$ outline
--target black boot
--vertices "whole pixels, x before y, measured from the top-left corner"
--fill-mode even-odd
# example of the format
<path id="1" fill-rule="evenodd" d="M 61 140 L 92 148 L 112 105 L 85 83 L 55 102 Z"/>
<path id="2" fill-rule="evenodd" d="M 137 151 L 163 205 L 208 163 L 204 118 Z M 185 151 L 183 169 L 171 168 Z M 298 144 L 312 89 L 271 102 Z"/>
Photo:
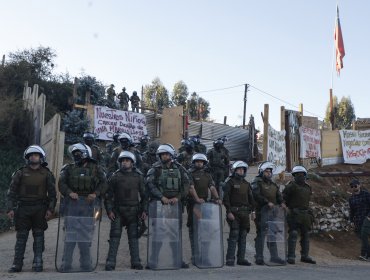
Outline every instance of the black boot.
<path id="1" fill-rule="evenodd" d="M 312 259 L 309 255 L 309 243 L 308 232 L 302 236 L 300 243 L 301 243 L 301 262 L 313 264 L 316 264 L 316 261 Z"/>
<path id="2" fill-rule="evenodd" d="M 142 264 L 141 266 L 141 261 L 139 255 L 139 250 L 138 239 L 136 238 L 132 238 L 128 240 L 129 244 L 129 248 L 131 259 L 131 268 L 137 270 L 142 270 L 143 268 Z"/>
<path id="3" fill-rule="evenodd" d="M 120 239 L 118 238 L 112 238 L 108 241 L 109 243 L 109 248 L 108 255 L 106 261 L 105 270 L 107 271 L 111 271 L 115 269 L 116 263 L 116 258 L 120 242 Z"/>
<path id="4" fill-rule="evenodd" d="M 246 241 L 247 231 L 245 230 L 240 230 L 239 233 L 238 244 L 237 263 L 238 265 L 249 266 L 252 264 L 249 261 L 245 259 L 246 245 Z"/>
<path id="5" fill-rule="evenodd" d="M 228 242 L 228 246 L 226 256 L 226 265 L 229 266 L 234 266 L 235 264 L 235 255 L 236 247 L 238 239 L 239 234 L 239 230 L 231 229 L 229 235 Z"/>
<path id="6" fill-rule="evenodd" d="M 43 261 L 42 256 L 44 249 L 44 231 L 34 231 L 33 234 L 34 240 L 33 247 L 34 257 L 33 261 L 32 270 L 36 272 L 40 272 L 43 271 Z"/>
<path id="7" fill-rule="evenodd" d="M 290 264 L 295 264 L 295 260 L 296 254 L 295 256 L 297 238 L 298 236 L 298 232 L 296 231 L 291 231 L 289 232 L 288 241 L 288 255 L 287 262 Z"/>
<path id="8" fill-rule="evenodd" d="M 29 231 L 17 231 L 16 237 L 15 252 L 14 259 L 12 267 L 7 271 L 10 273 L 20 272 L 22 271 L 24 255 L 27 241 L 28 239 Z"/>

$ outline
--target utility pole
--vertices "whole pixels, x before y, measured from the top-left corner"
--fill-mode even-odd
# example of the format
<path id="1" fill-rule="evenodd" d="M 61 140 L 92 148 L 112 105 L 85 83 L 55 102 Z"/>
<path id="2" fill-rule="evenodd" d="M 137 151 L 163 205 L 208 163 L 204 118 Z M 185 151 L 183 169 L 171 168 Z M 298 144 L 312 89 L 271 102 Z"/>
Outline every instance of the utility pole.
<path id="1" fill-rule="evenodd" d="M 244 103 L 243 118 L 243 129 L 245 129 L 246 113 L 246 109 L 247 97 L 247 93 L 249 85 L 250 84 L 245 84 L 244 99 Z"/>

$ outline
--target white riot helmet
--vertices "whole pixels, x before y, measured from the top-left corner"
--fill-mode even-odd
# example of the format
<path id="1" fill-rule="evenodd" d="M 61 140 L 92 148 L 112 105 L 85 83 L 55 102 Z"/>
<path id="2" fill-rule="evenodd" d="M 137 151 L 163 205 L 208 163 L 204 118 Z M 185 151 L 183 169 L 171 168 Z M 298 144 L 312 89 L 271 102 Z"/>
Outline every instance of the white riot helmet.
<path id="1" fill-rule="evenodd" d="M 306 177 L 307 173 L 307 171 L 305 167 L 297 165 L 298 166 L 295 166 L 292 170 L 291 174 L 294 176 L 297 173 L 304 173 Z"/>
<path id="2" fill-rule="evenodd" d="M 237 161 L 233 163 L 232 166 L 232 171 L 235 172 L 237 168 L 242 168 L 244 169 L 244 173 L 246 173 L 248 168 L 248 167 L 247 163 L 246 163 L 242 161 Z"/>
<path id="3" fill-rule="evenodd" d="M 196 161 L 203 161 L 205 165 L 206 164 L 208 163 L 208 160 L 206 156 L 207 155 L 205 155 L 201 153 L 197 153 L 193 155 L 192 158 L 192 163 L 194 163 Z"/>
<path id="4" fill-rule="evenodd" d="M 47 165 L 46 160 L 46 154 L 45 152 L 40 146 L 36 145 L 30 145 L 24 152 L 24 158 L 26 161 L 28 165 L 29 163 L 29 156 L 34 153 L 36 153 L 40 155 L 40 164 L 42 164 Z"/>
<path id="5" fill-rule="evenodd" d="M 167 144 L 163 144 L 158 147 L 156 154 L 160 156 L 160 154 L 165 153 L 169 153 L 173 159 L 175 156 L 175 151 L 174 147 L 170 144 L 166 143 Z"/>
<path id="6" fill-rule="evenodd" d="M 118 139 L 119 140 L 123 139 L 127 139 L 131 142 L 132 142 L 132 138 L 131 137 L 128 133 L 123 132 L 119 134 Z"/>
<path id="7" fill-rule="evenodd" d="M 128 158 L 128 159 L 132 160 L 133 164 L 137 163 L 136 162 L 136 158 L 135 156 L 132 152 L 126 151 L 122 151 L 119 156 L 118 159 L 119 164 L 124 158 Z"/>
<path id="8" fill-rule="evenodd" d="M 82 159 L 91 159 L 92 157 L 92 153 L 91 149 L 88 145 L 81 143 L 77 143 L 72 145 L 68 148 L 68 150 L 73 156 L 73 153 L 76 151 L 80 151 L 82 154 Z"/>
<path id="9" fill-rule="evenodd" d="M 259 173 L 261 174 L 267 169 L 271 169 L 271 170 L 273 174 L 276 169 L 276 165 L 271 162 L 267 161 L 266 161 L 259 164 L 258 169 Z"/>

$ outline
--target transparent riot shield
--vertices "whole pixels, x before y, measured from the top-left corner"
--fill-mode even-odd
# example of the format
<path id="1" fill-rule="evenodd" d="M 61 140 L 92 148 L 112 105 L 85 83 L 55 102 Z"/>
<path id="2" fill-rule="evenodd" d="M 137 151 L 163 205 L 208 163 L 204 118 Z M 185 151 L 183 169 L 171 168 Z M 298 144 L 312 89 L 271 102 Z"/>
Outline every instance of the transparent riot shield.
<path id="1" fill-rule="evenodd" d="M 271 266 L 286 265 L 286 210 L 279 206 L 275 206 L 272 208 L 266 206 L 261 209 L 261 221 L 262 233 L 264 237 L 264 249 L 265 263 Z"/>
<path id="2" fill-rule="evenodd" d="M 173 269 L 177 269 L 181 268 L 182 262 L 182 233 L 181 235 L 182 222 L 181 218 L 182 212 L 181 204 L 179 203 L 172 205 L 164 205 L 159 201 L 153 201 L 149 203 L 149 226 L 147 258 L 147 264 L 148 268 L 156 270 Z"/>
<path id="3" fill-rule="evenodd" d="M 93 201 L 86 200 L 86 197 L 80 197 L 76 200 L 74 200 L 68 197 L 69 198 L 62 198 L 60 204 L 59 219 L 57 241 L 55 260 L 55 265 L 58 272 L 88 272 L 92 271 L 96 268 L 98 260 L 99 236 L 101 213 L 102 212 L 100 199 L 96 199 Z"/>
<path id="4" fill-rule="evenodd" d="M 213 268 L 222 267 L 224 262 L 223 241 L 222 220 L 221 209 L 220 205 L 212 203 L 204 203 L 202 204 L 195 204 L 193 208 L 193 227 L 194 235 L 193 233 L 194 243 L 194 264 L 199 268 Z"/>

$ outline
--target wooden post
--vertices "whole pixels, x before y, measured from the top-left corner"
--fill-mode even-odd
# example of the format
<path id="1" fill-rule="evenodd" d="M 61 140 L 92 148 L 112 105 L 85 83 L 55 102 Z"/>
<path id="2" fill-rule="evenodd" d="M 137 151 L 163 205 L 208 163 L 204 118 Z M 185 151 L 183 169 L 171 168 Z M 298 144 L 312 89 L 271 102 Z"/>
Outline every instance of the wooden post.
<path id="1" fill-rule="evenodd" d="M 330 96 L 330 112 L 329 117 L 331 125 L 331 130 L 334 130 L 335 129 L 334 124 L 335 126 L 334 121 L 334 113 L 333 96 L 333 92 L 331 88 L 330 88 L 329 92 Z"/>
<path id="2" fill-rule="evenodd" d="M 243 129 L 245 129 L 246 113 L 246 109 L 247 97 L 247 93 L 249 85 L 247 84 L 245 84 L 244 99 L 243 117 Z"/>
<path id="3" fill-rule="evenodd" d="M 281 106 L 280 111 L 281 130 L 285 130 L 285 107 L 283 106 Z"/>
<path id="4" fill-rule="evenodd" d="M 267 161 L 267 157 L 268 141 L 268 134 L 269 116 L 269 106 L 268 104 L 264 104 L 264 108 L 263 121 L 264 125 L 263 142 L 263 161 Z"/>
<path id="5" fill-rule="evenodd" d="M 224 120 L 223 124 L 226 125 L 227 123 L 227 116 L 224 116 Z"/>

